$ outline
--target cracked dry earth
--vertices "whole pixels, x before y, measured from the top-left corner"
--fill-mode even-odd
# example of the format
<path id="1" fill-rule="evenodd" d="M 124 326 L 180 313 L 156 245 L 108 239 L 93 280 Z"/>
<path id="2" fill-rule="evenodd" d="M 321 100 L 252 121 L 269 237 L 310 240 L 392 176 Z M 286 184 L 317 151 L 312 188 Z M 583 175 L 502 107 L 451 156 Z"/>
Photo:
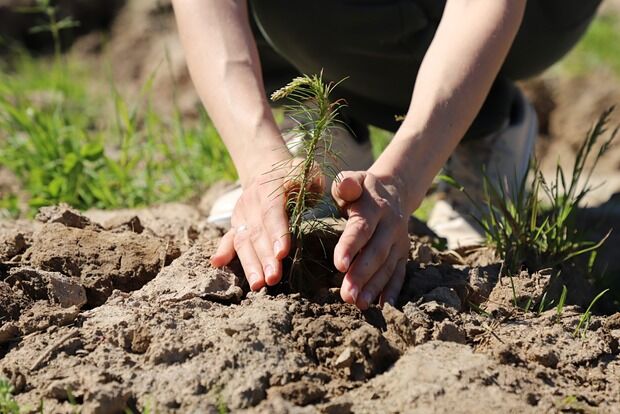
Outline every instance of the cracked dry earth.
<path id="1" fill-rule="evenodd" d="M 81 214 L 64 207 L 44 208 L 35 221 L 0 222 L 0 374 L 12 382 L 18 403 L 34 412 L 42 403 L 44 412 L 114 413 L 126 411 L 217 413 L 226 412 L 272 413 L 483 412 L 617 412 L 620 406 L 620 361 L 618 357 L 620 314 L 593 318 L 584 337 L 572 335 L 583 311 L 568 305 L 559 319 L 554 310 L 524 315 L 511 308 L 512 292 L 508 280 L 498 280 L 499 267 L 483 249 L 456 254 L 436 251 L 421 237 L 413 236 L 406 283 L 396 308 L 389 306 L 362 311 L 340 302 L 336 282 L 303 294 L 272 291 L 249 293 L 238 268 L 216 270 L 207 263 L 222 233 L 204 224 L 199 214 L 189 206 L 173 205 L 144 210 Z M 552 288 L 548 275 L 523 273 L 513 279 L 520 299 L 539 300 L 544 291 Z M 476 307 L 487 309 L 485 314 L 473 311 Z"/>

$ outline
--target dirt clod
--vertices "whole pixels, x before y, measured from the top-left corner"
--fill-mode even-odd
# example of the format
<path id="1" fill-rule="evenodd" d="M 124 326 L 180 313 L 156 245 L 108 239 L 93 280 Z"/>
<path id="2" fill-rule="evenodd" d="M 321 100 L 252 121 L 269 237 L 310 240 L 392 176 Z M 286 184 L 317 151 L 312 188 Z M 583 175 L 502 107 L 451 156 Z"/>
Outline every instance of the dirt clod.
<path id="1" fill-rule="evenodd" d="M 15 280 L 16 286 L 28 294 L 29 297 L 35 300 L 47 297 L 50 303 L 58 303 L 61 307 L 66 308 L 74 306 L 78 308 L 82 307 L 87 301 L 85 288 L 79 282 L 60 273 L 56 272 L 49 272 L 27 267 L 12 268 L 9 275 Z"/>
<path id="2" fill-rule="evenodd" d="M 61 205 L 57 206 L 42 207 L 36 217 L 37 220 L 43 223 L 59 223 L 65 226 L 81 229 L 90 229 L 96 231 L 101 230 L 101 226 L 91 222 L 91 220 L 84 216 L 78 211 L 66 205 Z"/>
<path id="3" fill-rule="evenodd" d="M 165 242 L 155 238 L 133 233 L 117 234 L 65 226 L 59 223 L 46 224 L 35 233 L 33 243 L 24 256 L 23 260 L 32 266 L 46 271 L 57 272 L 79 280 L 86 291 L 89 306 L 99 306 L 109 297 L 113 289 L 128 291 L 138 289 L 156 276 L 165 264 L 167 259 L 167 246 Z"/>
<path id="4" fill-rule="evenodd" d="M 447 287 L 437 287 L 428 293 L 424 295 L 424 299 L 428 301 L 435 301 L 441 303 L 458 311 L 460 311 L 462 307 L 461 301 L 458 295 L 454 289 Z"/>
<path id="5" fill-rule="evenodd" d="M 313 382 L 305 381 L 301 381 L 297 382 L 293 382 L 280 387 L 272 387 L 269 391 L 269 396 L 275 395 L 279 395 L 286 400 L 291 402 L 298 406 L 304 406 L 318 402 L 325 396 L 326 392 L 323 387 Z"/>
<path id="6" fill-rule="evenodd" d="M 448 321 L 443 321 L 438 324 L 433 336 L 435 340 L 445 341 L 450 342 L 454 342 L 462 344 L 466 343 L 466 338 L 465 334 L 457 325 L 452 322 Z"/>
<path id="7" fill-rule="evenodd" d="M 25 237 L 23 233 L 19 231 L 10 231 L 12 232 L 0 233 L 0 262 L 7 261 L 22 253 L 27 249 L 28 245 Z"/>
<path id="8" fill-rule="evenodd" d="M 12 322 L 4 322 L 0 327 L 0 345 L 5 343 L 17 337 L 19 333 L 19 330 L 16 325 Z"/>

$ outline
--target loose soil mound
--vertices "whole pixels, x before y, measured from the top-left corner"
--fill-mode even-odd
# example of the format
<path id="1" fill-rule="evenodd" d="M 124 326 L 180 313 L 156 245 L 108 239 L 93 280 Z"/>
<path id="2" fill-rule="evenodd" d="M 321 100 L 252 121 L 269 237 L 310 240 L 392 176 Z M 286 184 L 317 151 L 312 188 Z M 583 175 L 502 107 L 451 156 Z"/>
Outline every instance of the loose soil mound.
<path id="1" fill-rule="evenodd" d="M 405 286 L 396 308 L 389 306 L 362 311 L 340 301 L 337 286 L 311 290 L 303 295 L 281 289 L 249 293 L 237 266 L 219 270 L 207 264 L 222 232 L 203 224 L 197 211 L 178 205 L 147 210 L 87 214 L 92 220 L 63 206 L 44 210 L 35 222 L 0 222 L 0 371 L 14 384 L 17 401 L 35 411 L 42 401 L 45 412 L 113 413 L 150 407 L 152 412 L 313 412 L 334 413 L 418 412 L 544 412 L 564 410 L 614 412 L 620 403 L 618 343 L 620 336 L 620 314 L 592 318 L 584 335 L 573 335 L 582 311 L 568 305 L 559 318 L 554 310 L 526 315 L 513 309 L 511 281 L 497 278 L 499 268 L 488 251 L 439 252 L 426 243 L 428 238 L 413 236 Z M 520 299 L 532 298 L 536 303 L 551 281 L 545 274 L 522 275 L 513 278 Z M 472 311 L 484 307 L 488 314 Z M 177 214 L 183 207 L 189 214 Z"/>

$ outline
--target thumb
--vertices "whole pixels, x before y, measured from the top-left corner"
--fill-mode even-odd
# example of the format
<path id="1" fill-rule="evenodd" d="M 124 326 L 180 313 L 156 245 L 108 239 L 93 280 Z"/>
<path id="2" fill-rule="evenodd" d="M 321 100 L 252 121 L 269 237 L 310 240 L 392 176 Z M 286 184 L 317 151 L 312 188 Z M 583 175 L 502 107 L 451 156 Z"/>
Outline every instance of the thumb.
<path id="1" fill-rule="evenodd" d="M 332 184 L 331 192 L 335 202 L 341 208 L 348 204 L 356 201 L 362 195 L 363 189 L 363 183 L 366 177 L 366 172 L 362 171 L 342 171 L 339 176 Z"/>

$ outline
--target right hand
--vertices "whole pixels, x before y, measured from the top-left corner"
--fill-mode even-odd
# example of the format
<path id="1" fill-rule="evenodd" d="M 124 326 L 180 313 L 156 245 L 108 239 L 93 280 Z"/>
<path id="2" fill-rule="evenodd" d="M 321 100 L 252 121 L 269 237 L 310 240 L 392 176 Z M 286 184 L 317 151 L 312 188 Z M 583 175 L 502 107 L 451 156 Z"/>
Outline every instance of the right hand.
<path id="1" fill-rule="evenodd" d="M 256 175 L 244 186 L 243 192 L 234 209 L 231 221 L 231 228 L 222 238 L 216 252 L 211 258 L 211 264 L 216 267 L 225 266 L 238 256 L 251 289 L 256 292 L 266 285 L 273 286 L 282 279 L 282 259 L 287 256 L 291 247 L 291 236 L 289 230 L 289 221 L 286 210 L 286 196 L 291 187 L 288 178 L 300 163 L 298 159 L 291 158 L 279 162 L 282 167 L 275 169 L 269 167 L 265 168 L 266 173 Z"/>

